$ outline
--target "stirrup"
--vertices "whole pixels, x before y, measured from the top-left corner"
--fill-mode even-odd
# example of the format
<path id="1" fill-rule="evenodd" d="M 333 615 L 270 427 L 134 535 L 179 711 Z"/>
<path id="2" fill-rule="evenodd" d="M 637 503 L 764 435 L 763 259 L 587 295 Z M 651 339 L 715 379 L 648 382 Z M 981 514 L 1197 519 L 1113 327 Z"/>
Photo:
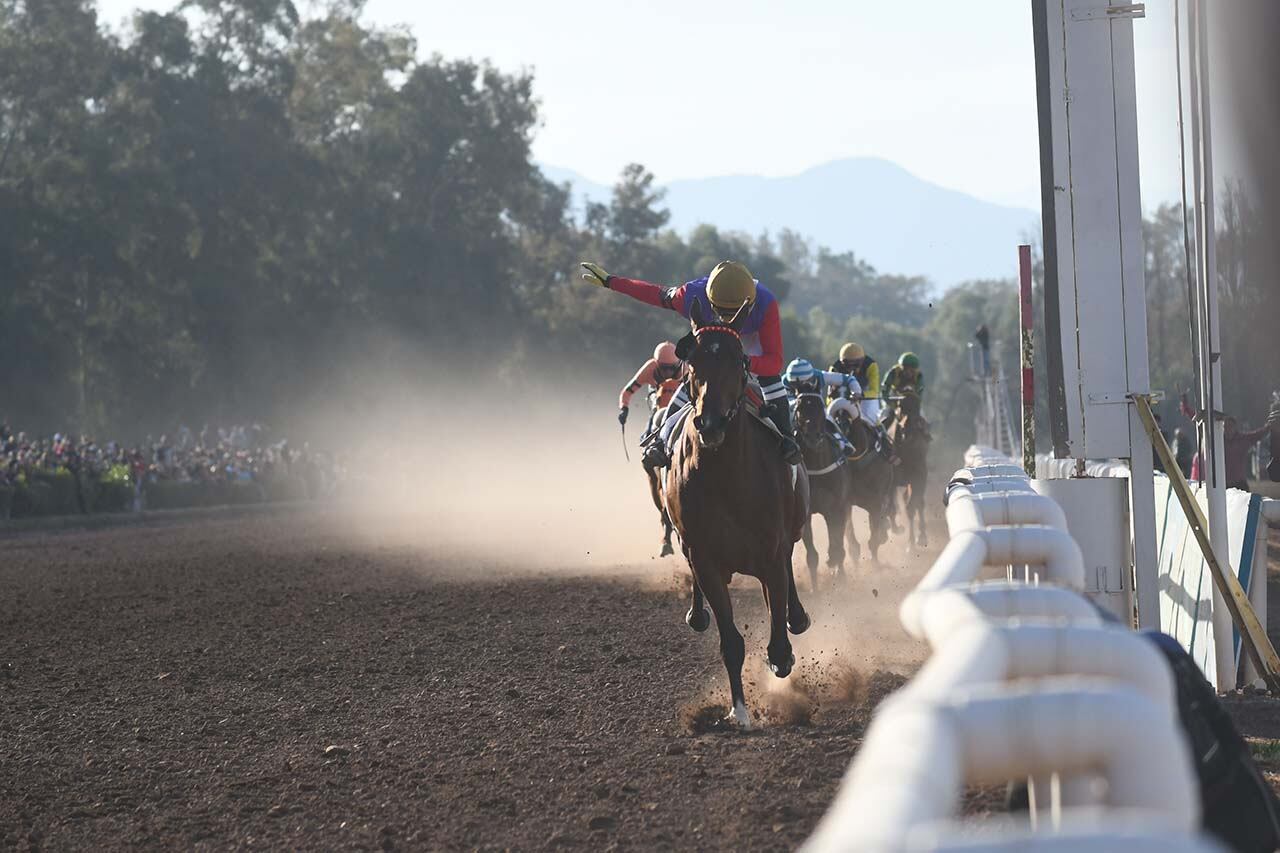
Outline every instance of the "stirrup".
<path id="1" fill-rule="evenodd" d="M 671 461 L 664 442 L 659 437 L 645 448 L 642 457 L 642 466 L 647 470 L 652 471 L 669 467 Z"/>

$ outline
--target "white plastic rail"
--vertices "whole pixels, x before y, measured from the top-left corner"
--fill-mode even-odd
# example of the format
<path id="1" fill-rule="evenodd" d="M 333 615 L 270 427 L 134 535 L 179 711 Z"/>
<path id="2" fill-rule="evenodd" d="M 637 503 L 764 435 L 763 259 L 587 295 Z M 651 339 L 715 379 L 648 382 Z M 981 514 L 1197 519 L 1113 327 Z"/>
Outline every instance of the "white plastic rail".
<path id="1" fill-rule="evenodd" d="M 1154 644 L 1128 630 L 1105 623 L 1099 611 L 1081 595 L 1085 571 L 1079 547 L 1067 532 L 1062 510 L 1050 499 L 1034 494 L 1021 470 L 990 448 L 972 448 L 948 491 L 948 545 L 899 610 L 906 632 L 929 643 L 932 656 L 904 688 L 881 705 L 830 809 L 804 847 L 806 851 L 1011 850 L 1052 851 L 1150 850 L 1205 851 L 1221 849 L 1199 834 L 1199 798 L 1193 764 L 1178 722 L 1172 675 Z M 964 785 L 990 785 L 1021 779 L 1028 781 L 1033 805 L 1027 821 L 993 820 L 982 826 L 956 824 Z M 985 567 L 1027 565 L 1027 580 L 979 581 Z"/>

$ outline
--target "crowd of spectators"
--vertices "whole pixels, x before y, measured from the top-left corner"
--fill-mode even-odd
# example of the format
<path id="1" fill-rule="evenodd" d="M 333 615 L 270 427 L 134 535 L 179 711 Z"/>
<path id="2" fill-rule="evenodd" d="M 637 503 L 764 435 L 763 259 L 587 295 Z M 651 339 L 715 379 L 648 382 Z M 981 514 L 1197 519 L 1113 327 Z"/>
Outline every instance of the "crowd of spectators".
<path id="1" fill-rule="evenodd" d="M 321 498 L 332 493 L 344 476 L 343 460 L 305 444 L 295 448 L 285 439 L 276 440 L 258 424 L 216 428 L 205 427 L 197 433 L 182 425 L 172 435 L 148 436 L 144 442 L 130 446 L 114 441 L 100 442 L 94 436 L 60 434 L 36 436 L 12 429 L 0 421 L 0 519 L 16 509 L 16 514 L 45 514 L 56 510 L 40 504 L 39 483 L 52 488 L 62 483 L 74 502 L 72 510 L 84 513 L 99 509 L 138 511 L 153 505 L 210 504 L 234 494 L 233 502 L 295 498 Z"/>

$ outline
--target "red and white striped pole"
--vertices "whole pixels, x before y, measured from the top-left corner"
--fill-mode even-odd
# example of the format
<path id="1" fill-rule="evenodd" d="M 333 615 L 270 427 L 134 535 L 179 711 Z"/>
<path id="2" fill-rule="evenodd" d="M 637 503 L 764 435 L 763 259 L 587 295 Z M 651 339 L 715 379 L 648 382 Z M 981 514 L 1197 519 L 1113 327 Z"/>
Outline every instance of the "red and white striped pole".
<path id="1" fill-rule="evenodd" d="M 1021 378 L 1021 401 L 1023 466 L 1028 478 L 1036 478 L 1034 399 L 1033 342 L 1032 259 L 1030 245 L 1022 244 L 1018 248 L 1020 299 Z"/>

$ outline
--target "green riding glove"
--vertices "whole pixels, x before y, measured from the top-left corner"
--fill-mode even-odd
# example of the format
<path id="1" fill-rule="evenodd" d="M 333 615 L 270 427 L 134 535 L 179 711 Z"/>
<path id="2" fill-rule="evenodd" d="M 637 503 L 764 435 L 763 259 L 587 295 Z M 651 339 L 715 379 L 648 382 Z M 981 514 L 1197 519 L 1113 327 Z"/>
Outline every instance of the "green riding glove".
<path id="1" fill-rule="evenodd" d="M 597 264 L 590 262 L 581 262 L 580 265 L 585 271 L 582 275 L 582 279 L 588 283 L 593 285 L 607 288 L 610 276 L 602 267 Z"/>

